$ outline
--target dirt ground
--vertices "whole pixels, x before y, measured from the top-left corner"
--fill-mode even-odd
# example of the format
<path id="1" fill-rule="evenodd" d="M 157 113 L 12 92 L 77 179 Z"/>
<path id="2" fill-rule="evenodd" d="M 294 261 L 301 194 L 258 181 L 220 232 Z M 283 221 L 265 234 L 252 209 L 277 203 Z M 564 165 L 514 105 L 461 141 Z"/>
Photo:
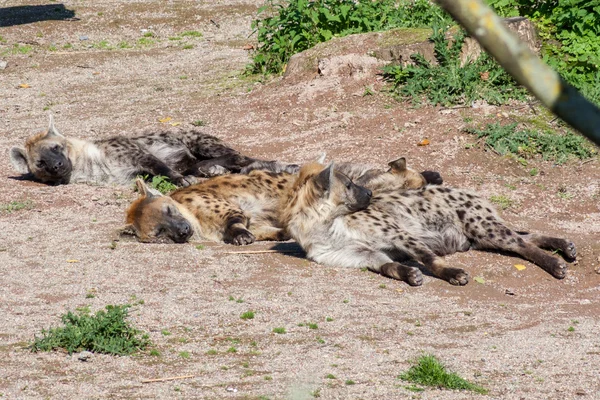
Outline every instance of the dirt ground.
<path id="1" fill-rule="evenodd" d="M 487 397 L 497 399 L 600 399 L 600 276 L 595 270 L 600 263 L 600 163 L 597 159 L 558 166 L 542 160 L 532 160 L 526 165 L 480 148 L 462 129 L 468 122 L 536 118 L 532 109 L 523 105 L 445 110 L 396 102 L 380 91 L 383 84 L 374 76 L 278 78 L 264 84 L 241 74 L 250 57 L 244 46 L 252 42 L 250 23 L 262 1 L 132 1 L 78 0 L 50 3 L 45 12 L 27 14 L 29 23 L 15 24 L 4 7 L 20 7 L 25 2 L 6 0 L 0 4 L 0 60 L 8 63 L 0 72 L 0 210 L 0 397 L 9 399 L 84 398 L 337 399 L 461 399 Z M 454 287 L 430 276 L 417 288 L 364 271 L 324 267 L 289 254 L 230 254 L 242 250 L 269 249 L 272 243 L 257 243 L 243 249 L 223 244 L 148 245 L 125 241 L 114 242 L 115 232 L 124 222 L 124 210 L 135 196 L 132 187 L 79 185 L 48 186 L 18 179 L 8 160 L 8 149 L 47 126 L 48 111 L 54 113 L 57 126 L 67 136 L 90 139 L 203 120 L 207 132 L 219 136 L 243 152 L 263 158 L 304 162 L 325 151 L 331 159 L 380 164 L 404 155 L 414 167 L 441 171 L 447 184 L 474 189 L 486 196 L 503 195 L 512 201 L 501 214 L 512 227 L 571 238 L 578 246 L 578 257 L 564 280 L 557 280 L 530 263 L 513 256 L 474 251 L 448 257 L 449 263 L 469 270 L 472 280 L 466 287 Z M 88 304 L 93 310 L 127 302 L 136 304 L 130 320 L 139 328 L 148 332 L 160 355 L 143 354 L 131 357 L 95 355 L 85 363 L 63 352 L 31 353 L 25 347 L 41 329 L 58 325 L 60 314 Z M 489 389 L 489 396 L 431 388 L 415 393 L 397 376 L 410 367 L 410 361 L 429 352 L 462 376 Z M 192 376 L 174 381 L 142 383 L 145 379 Z M 29 207 L 9 212 L 4 207 L 14 200 Z M 240 314 L 255 310 L 255 319 L 242 320 Z M 189 31 L 202 32 L 202 37 L 180 35 Z M 286 334 L 272 333 L 275 327 L 285 327 Z M 416 146 L 425 137 L 431 145 Z M 530 176 L 530 169 L 537 168 L 541 174 Z M 375 94 L 363 96 L 368 86 Z"/>

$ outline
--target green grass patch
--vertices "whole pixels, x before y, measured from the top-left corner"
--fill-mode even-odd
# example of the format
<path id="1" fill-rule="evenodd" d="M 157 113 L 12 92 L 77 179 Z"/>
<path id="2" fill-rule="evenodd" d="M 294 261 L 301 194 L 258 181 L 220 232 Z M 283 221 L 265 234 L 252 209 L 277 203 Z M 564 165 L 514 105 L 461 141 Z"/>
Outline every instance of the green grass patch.
<path id="1" fill-rule="evenodd" d="M 502 195 L 494 195 L 490 197 L 490 201 L 495 204 L 499 206 L 502 210 L 509 208 L 513 203 L 513 199 L 512 201 L 509 197 Z"/>
<path id="2" fill-rule="evenodd" d="M 277 327 L 272 329 L 273 332 L 279 334 L 284 334 L 286 333 L 286 329 L 283 327 Z"/>
<path id="3" fill-rule="evenodd" d="M 586 139 L 569 131 L 559 133 L 547 130 L 517 129 L 518 123 L 504 125 L 495 123 L 486 125 L 483 129 L 469 128 L 465 131 L 484 139 L 486 144 L 501 154 L 514 154 L 524 158 L 532 158 L 539 155 L 546 160 L 550 160 L 560 164 L 571 158 L 588 159 L 598 153 Z"/>
<path id="4" fill-rule="evenodd" d="M 197 31 L 185 31 L 179 34 L 180 37 L 190 37 L 199 38 L 203 37 L 203 34 L 201 32 Z"/>
<path id="5" fill-rule="evenodd" d="M 25 55 L 30 53 L 34 50 L 32 46 L 15 43 L 13 46 L 2 52 L 2 55 Z"/>
<path id="6" fill-rule="evenodd" d="M 416 65 L 389 65 L 383 68 L 384 77 L 392 86 L 392 93 L 403 99 L 411 99 L 416 105 L 424 100 L 435 105 L 440 104 L 446 106 L 458 104 L 470 104 L 477 100 L 484 100 L 488 103 L 497 105 L 504 104 L 511 99 L 524 100 L 528 97 L 525 89 L 517 85 L 513 78 L 486 53 L 482 54 L 478 59 L 461 66 L 460 55 L 466 37 L 464 31 L 460 30 L 454 37 L 454 41 L 450 43 L 446 36 L 446 28 L 436 23 L 433 28 L 433 33 L 430 39 L 434 44 L 434 53 L 438 64 L 434 65 L 428 61 L 420 54 L 415 54 L 411 56 Z"/>
<path id="7" fill-rule="evenodd" d="M 182 49 L 186 49 L 185 50 L 189 49 L 193 49 L 195 46 L 192 44 L 187 44 L 183 46 L 182 45 Z"/>
<path id="8" fill-rule="evenodd" d="M 8 203 L 4 204 L 0 204 L 0 211 L 10 213 L 24 209 L 30 209 L 34 207 L 34 203 L 32 201 L 28 200 L 23 200 L 25 201 L 12 201 Z"/>
<path id="9" fill-rule="evenodd" d="M 92 315 L 88 307 L 77 309 L 75 313 L 70 311 L 60 317 L 64 326 L 41 331 L 41 337 L 35 336 L 30 348 L 33 351 L 50 351 L 64 348 L 69 354 L 85 350 L 100 353 L 119 355 L 129 355 L 146 348 L 151 344 L 147 335 L 130 325 L 126 319 L 131 305 L 124 305 L 108 305 L 105 310 L 100 310 Z"/>
<path id="10" fill-rule="evenodd" d="M 169 179 L 169 178 L 161 175 L 157 175 L 152 178 L 152 180 L 148 183 L 151 188 L 158 190 L 161 194 L 166 194 L 178 188 Z M 148 176 L 137 176 L 147 181 Z"/>
<path id="11" fill-rule="evenodd" d="M 380 0 L 375 2 L 371 0 L 322 0 L 318 1 L 302 0 L 269 0 L 266 5 L 259 9 L 258 18 L 252 22 L 252 27 L 257 33 L 259 46 L 253 56 L 252 64 L 248 68 L 249 72 L 262 74 L 281 73 L 292 55 L 312 47 L 318 43 L 327 41 L 336 36 L 346 36 L 350 34 L 385 30 L 401 27 L 429 27 L 434 20 L 441 20 L 446 25 L 453 24 L 451 18 L 438 7 L 427 0 Z"/>
<path id="12" fill-rule="evenodd" d="M 436 387 L 457 390 L 467 390 L 482 394 L 486 394 L 488 390 L 482 387 L 469 382 L 454 373 L 448 372 L 443 364 L 433 355 L 423 355 L 417 361 L 408 371 L 401 374 L 399 378 L 406 381 L 425 386 Z"/>
<path id="13" fill-rule="evenodd" d="M 255 317 L 255 313 L 252 311 L 248 311 L 241 314 L 240 318 L 246 320 L 253 319 Z"/>
<path id="14" fill-rule="evenodd" d="M 155 42 L 156 41 L 151 38 L 147 37 L 143 37 L 139 39 L 138 38 L 137 44 L 141 46 L 150 46 L 154 44 Z"/>

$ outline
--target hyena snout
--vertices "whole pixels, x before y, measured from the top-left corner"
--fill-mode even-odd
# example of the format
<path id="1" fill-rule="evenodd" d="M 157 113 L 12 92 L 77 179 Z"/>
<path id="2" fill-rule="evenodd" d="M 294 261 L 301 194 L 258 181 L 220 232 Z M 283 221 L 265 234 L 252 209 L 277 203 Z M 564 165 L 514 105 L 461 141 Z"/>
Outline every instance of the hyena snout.
<path id="1" fill-rule="evenodd" d="M 354 197 L 354 201 L 349 206 L 350 211 L 356 211 L 364 209 L 368 207 L 371 201 L 372 195 L 372 191 L 369 189 L 356 185 L 355 184 Z"/>
<path id="2" fill-rule="evenodd" d="M 193 232 L 192 228 L 189 222 L 185 221 L 178 221 L 171 226 L 170 232 L 170 236 L 173 241 L 177 243 L 183 243 L 187 242 L 190 237 L 192 236 Z"/>

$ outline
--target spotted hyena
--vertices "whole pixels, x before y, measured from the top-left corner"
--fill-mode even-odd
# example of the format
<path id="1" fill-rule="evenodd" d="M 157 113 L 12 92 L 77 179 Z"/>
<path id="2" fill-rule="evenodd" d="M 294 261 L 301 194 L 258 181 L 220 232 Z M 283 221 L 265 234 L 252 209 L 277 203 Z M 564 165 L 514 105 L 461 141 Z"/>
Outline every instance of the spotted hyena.
<path id="1" fill-rule="evenodd" d="M 381 188 L 375 191 L 359 186 L 332 165 L 326 168 L 316 163 L 302 168 L 293 190 L 294 194 L 282 214 L 282 222 L 285 229 L 305 250 L 309 258 L 326 266 L 365 267 L 389 277 L 406 281 L 412 285 L 422 285 L 421 269 L 401 263 L 409 259 L 416 260 L 434 275 L 455 285 L 466 285 L 469 276 L 463 269 L 446 266 L 443 256 L 472 249 L 488 249 L 510 251 L 532 262 L 559 279 L 564 278 L 567 267 L 564 261 L 548 254 L 540 249 L 560 250 L 565 260 L 574 260 L 576 256 L 575 245 L 568 240 L 512 230 L 503 223 L 489 202 L 468 190 L 444 187 L 425 186 L 419 189 L 392 191 Z"/>
<path id="2" fill-rule="evenodd" d="M 25 142 L 25 148 L 13 147 L 10 151 L 10 159 L 15 169 L 22 174 L 31 174 L 35 179 L 52 184 L 63 184 L 80 182 L 111 183 L 126 184 L 138 175 L 162 175 L 167 177 L 174 183 L 181 186 L 187 186 L 192 177 L 219 175 L 228 172 L 237 172 L 258 160 L 243 155 L 225 144 L 219 139 L 195 129 L 145 133 L 137 136 L 129 137 L 116 136 L 106 139 L 87 141 L 65 137 L 55 127 L 51 116 L 48 130 L 31 137 Z M 293 165 L 279 164 L 283 167 L 297 172 L 298 167 Z M 276 163 L 264 161 L 265 168 Z"/>
<path id="3" fill-rule="evenodd" d="M 194 185 L 177 190 L 167 197 L 147 188 L 143 182 L 137 181 L 140 196 L 128 209 L 126 218 L 127 224 L 123 232 L 137 236 L 143 242 L 161 242 L 165 241 L 184 242 L 192 238 L 216 241 L 223 241 L 238 245 L 248 244 L 258 240 L 286 240 L 290 237 L 282 228 L 280 221 L 280 213 L 290 197 L 296 175 L 284 172 L 277 173 L 261 170 L 254 170 L 245 175 L 230 175 L 215 177 Z M 384 186 L 392 190 L 420 187 L 427 183 L 423 175 L 407 167 L 405 158 L 388 163 L 390 168 L 386 171 L 348 163 L 340 166 L 345 172 L 361 181 L 366 185 L 374 188 Z M 434 171 L 425 174 L 436 183 L 441 181 L 440 175 Z"/>

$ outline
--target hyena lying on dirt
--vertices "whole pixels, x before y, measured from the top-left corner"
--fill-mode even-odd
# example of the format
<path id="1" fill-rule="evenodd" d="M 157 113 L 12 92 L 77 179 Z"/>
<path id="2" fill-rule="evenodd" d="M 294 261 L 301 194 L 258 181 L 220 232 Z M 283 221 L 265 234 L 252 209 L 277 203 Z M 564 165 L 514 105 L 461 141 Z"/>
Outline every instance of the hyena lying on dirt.
<path id="1" fill-rule="evenodd" d="M 557 250 L 569 261 L 576 259 L 575 245 L 567 240 L 530 233 L 516 232 L 505 226 L 488 201 L 466 190 L 452 188 L 427 186 L 416 190 L 391 191 L 384 188 L 374 191 L 357 185 L 332 165 L 326 168 L 319 164 L 303 166 L 292 191 L 293 195 L 282 214 L 284 229 L 307 251 L 307 256 L 315 261 L 329 266 L 366 267 L 385 276 L 406 281 L 411 285 L 420 286 L 423 280 L 420 269 L 400 263 L 408 259 L 416 260 L 434 275 L 455 285 L 466 285 L 469 276 L 463 269 L 447 267 L 442 256 L 472 248 L 501 250 L 513 252 L 539 266 L 558 279 L 564 278 L 567 267 L 565 262 L 544 252 L 539 248 Z"/>
<path id="2" fill-rule="evenodd" d="M 22 174 L 31 174 L 35 179 L 52 184 L 63 184 L 81 182 L 126 184 L 138 175 L 162 175 L 168 177 L 175 185 L 188 186 L 194 177 L 214 176 L 229 172 L 240 172 L 241 169 L 259 161 L 241 154 L 229 147 L 217 138 L 194 129 L 146 133 L 132 137 L 123 137 L 119 136 L 92 141 L 87 141 L 64 137 L 55 127 L 51 115 L 49 129 L 26 140 L 25 149 L 14 147 L 10 150 L 10 159 L 15 169 Z M 274 165 L 291 172 L 297 172 L 298 166 L 265 161 L 260 161 L 266 167 Z"/>
<path id="3" fill-rule="evenodd" d="M 291 195 L 291 191 L 297 175 L 286 173 L 277 173 L 255 170 L 246 175 L 230 175 L 215 177 L 200 183 L 175 191 L 168 197 L 149 190 L 142 181 L 137 180 L 140 196 L 128 209 L 125 227 L 123 233 L 135 235 L 143 242 L 161 242 L 165 241 L 184 242 L 194 236 L 198 239 L 229 242 L 238 245 L 250 244 L 256 240 L 286 240 L 290 238 L 280 225 L 280 212 Z M 405 158 L 390 162 L 388 171 L 377 170 L 352 164 L 339 165 L 346 173 L 372 188 L 386 187 L 390 190 L 398 191 L 404 188 L 414 188 L 421 187 L 427 183 L 423 175 L 406 167 Z M 443 181 L 437 172 L 426 171 L 423 174 L 434 183 Z"/>

